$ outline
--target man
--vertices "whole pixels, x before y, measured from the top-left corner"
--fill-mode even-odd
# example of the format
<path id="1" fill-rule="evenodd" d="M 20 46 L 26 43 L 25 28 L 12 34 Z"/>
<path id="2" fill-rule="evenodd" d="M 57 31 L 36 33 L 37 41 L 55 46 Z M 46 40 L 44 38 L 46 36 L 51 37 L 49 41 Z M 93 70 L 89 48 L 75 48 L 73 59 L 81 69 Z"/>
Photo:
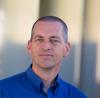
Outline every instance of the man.
<path id="1" fill-rule="evenodd" d="M 68 29 L 64 21 L 57 17 L 53 16 L 45 16 L 40 18 L 33 24 L 32 31 L 30 40 L 28 42 L 28 46 L 27 44 L 28 51 L 32 58 L 32 63 L 28 69 L 24 72 L 14 76 L 0 81 L 0 98 L 86 98 L 86 96 L 80 91 L 75 87 L 65 82 L 59 77 L 59 73 L 61 65 L 62 58 L 68 55 L 70 50 L 70 44 L 68 41 Z"/>

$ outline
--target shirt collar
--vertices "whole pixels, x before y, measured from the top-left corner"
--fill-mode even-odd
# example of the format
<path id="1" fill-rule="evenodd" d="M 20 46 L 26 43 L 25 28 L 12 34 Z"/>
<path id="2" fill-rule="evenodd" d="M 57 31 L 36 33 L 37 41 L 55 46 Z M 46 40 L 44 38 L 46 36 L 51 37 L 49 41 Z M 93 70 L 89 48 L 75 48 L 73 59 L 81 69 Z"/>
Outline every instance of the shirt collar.
<path id="1" fill-rule="evenodd" d="M 38 91 L 40 87 L 42 82 L 40 78 L 32 71 L 32 65 L 27 69 L 26 73 L 28 78 L 30 82 L 33 87 L 34 88 L 35 87 Z"/>
<path id="2" fill-rule="evenodd" d="M 31 66 L 27 69 L 26 73 L 29 80 L 32 86 L 33 85 L 37 90 L 41 90 L 41 83 L 43 85 L 42 81 L 39 76 L 38 76 L 33 72 L 32 67 L 32 63 Z M 55 79 L 55 81 L 53 85 L 52 86 L 52 87 L 56 87 L 60 84 L 60 80 L 61 80 L 58 74 Z"/>

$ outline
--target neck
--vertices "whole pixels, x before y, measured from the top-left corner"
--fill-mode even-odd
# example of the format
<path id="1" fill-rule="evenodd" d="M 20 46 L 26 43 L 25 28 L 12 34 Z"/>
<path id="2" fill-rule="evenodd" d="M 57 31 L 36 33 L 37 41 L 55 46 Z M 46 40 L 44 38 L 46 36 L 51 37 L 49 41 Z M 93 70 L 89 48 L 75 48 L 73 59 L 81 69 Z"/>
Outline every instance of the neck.
<path id="1" fill-rule="evenodd" d="M 44 84 L 45 88 L 43 88 L 47 90 L 45 91 L 47 91 L 49 87 L 53 84 L 55 78 L 59 72 L 60 68 L 60 64 L 59 66 L 56 66 L 52 68 L 41 68 L 36 65 L 32 65 L 32 69 L 41 79 Z"/>

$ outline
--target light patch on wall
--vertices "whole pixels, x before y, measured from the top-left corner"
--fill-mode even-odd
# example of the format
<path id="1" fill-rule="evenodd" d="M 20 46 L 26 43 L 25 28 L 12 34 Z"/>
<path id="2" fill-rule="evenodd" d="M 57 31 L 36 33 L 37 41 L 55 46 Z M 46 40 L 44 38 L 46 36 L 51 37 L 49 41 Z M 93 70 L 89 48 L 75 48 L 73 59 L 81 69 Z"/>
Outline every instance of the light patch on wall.
<path id="1" fill-rule="evenodd" d="M 5 20 L 7 20 L 6 27 L 7 34 L 6 34 L 8 39 L 12 42 L 19 43 L 17 44 L 22 44 L 26 43 L 26 42 L 29 38 L 30 37 L 31 29 L 32 25 L 39 15 L 39 0 L 30 0 L 26 1 L 22 0 L 18 1 L 20 0 L 13 0 L 15 1 L 10 0 L 10 3 L 9 0 L 8 0 L 5 2 L 6 4 L 5 3 L 6 7 L 6 15 L 7 19 Z"/>
<path id="2" fill-rule="evenodd" d="M 1 67 L 2 63 L 2 53 L 4 41 L 4 32 L 3 28 L 4 24 L 3 26 L 4 22 L 4 12 L 1 8 L 0 11 L 0 77 L 2 75 L 2 71 Z"/>
<path id="3" fill-rule="evenodd" d="M 0 10 L 0 48 L 2 48 L 3 44 L 3 40 L 4 36 L 3 28 L 4 18 L 4 11 L 2 10 Z M 0 49 L 0 50 L 1 50 L 2 49 Z"/>

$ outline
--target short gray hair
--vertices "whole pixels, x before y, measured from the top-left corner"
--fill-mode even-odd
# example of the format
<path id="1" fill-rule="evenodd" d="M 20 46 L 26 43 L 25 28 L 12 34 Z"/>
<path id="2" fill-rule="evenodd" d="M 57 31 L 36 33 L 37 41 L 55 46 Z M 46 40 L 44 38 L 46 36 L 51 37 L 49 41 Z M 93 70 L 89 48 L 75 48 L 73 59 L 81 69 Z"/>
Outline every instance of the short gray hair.
<path id="1" fill-rule="evenodd" d="M 41 17 L 33 24 L 31 32 L 31 38 L 30 39 L 31 41 L 34 33 L 33 31 L 36 23 L 40 21 L 46 21 L 59 22 L 62 24 L 64 33 L 63 34 L 63 35 L 65 42 L 68 42 L 68 28 L 65 22 L 61 19 L 55 16 L 45 16 Z"/>

